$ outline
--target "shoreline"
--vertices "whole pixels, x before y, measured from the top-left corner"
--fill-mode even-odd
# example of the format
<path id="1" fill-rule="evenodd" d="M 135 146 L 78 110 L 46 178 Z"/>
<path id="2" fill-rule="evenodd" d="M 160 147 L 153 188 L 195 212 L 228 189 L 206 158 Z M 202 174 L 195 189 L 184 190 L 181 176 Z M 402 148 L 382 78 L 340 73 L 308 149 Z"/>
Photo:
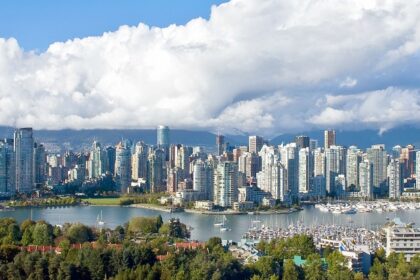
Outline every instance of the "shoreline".
<path id="1" fill-rule="evenodd" d="M 144 204 L 133 204 L 131 205 L 123 206 L 126 207 L 139 208 L 160 211 L 170 213 L 175 213 L 182 212 L 195 214 L 208 215 L 259 215 L 282 214 L 288 214 L 300 211 L 300 209 L 293 208 L 291 209 L 269 210 L 265 211 L 261 211 L 239 212 L 230 210 L 224 211 L 211 211 L 196 209 L 182 209 L 182 211 L 178 211 L 172 212 L 171 209 L 167 208 L 163 206 Z M 248 214 L 251 213 L 253 214 Z"/>

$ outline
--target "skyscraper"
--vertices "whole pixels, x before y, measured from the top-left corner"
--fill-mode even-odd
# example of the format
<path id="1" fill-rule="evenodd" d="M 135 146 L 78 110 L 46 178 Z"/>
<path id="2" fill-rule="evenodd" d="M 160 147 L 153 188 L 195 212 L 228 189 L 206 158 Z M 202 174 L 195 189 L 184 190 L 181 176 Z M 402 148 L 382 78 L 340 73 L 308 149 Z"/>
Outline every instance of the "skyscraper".
<path id="1" fill-rule="evenodd" d="M 359 186 L 359 163 L 361 162 L 362 158 L 362 151 L 355 146 L 350 146 L 347 152 L 346 163 L 346 190 L 358 188 Z"/>
<path id="2" fill-rule="evenodd" d="M 389 163 L 387 168 L 387 172 L 389 191 L 389 198 L 395 199 L 399 199 L 401 195 L 402 189 L 403 178 L 402 177 L 403 167 L 402 163 L 400 163 L 399 159 L 391 159 L 390 163 Z"/>
<path id="3" fill-rule="evenodd" d="M 32 128 L 20 128 L 15 131 L 14 136 L 14 147 L 16 159 L 16 164 L 15 162 L 16 170 L 16 188 L 17 192 L 22 193 L 28 193 L 32 191 L 34 186 L 33 170 L 34 156 L 34 152 L 33 150 L 34 146 L 33 133 Z"/>
<path id="4" fill-rule="evenodd" d="M 259 153 L 260 157 L 261 157 L 262 167 L 261 171 L 257 173 L 257 183 L 260 188 L 265 191 L 271 193 L 272 197 L 276 199 L 279 199 L 283 202 L 289 202 L 289 199 L 287 183 L 287 171 L 283 164 L 280 161 L 280 155 L 278 150 L 273 147 L 268 146 L 264 145 Z"/>
<path id="5" fill-rule="evenodd" d="M 345 175 L 346 151 L 345 147 L 332 145 L 327 149 L 325 150 L 326 162 L 326 171 L 325 175 L 326 179 L 326 191 L 331 195 L 337 195 L 335 188 L 335 179 L 339 174 Z"/>
<path id="6" fill-rule="evenodd" d="M 416 154 L 416 189 L 419 190 L 420 190 L 420 151 L 417 151 Z"/>
<path id="7" fill-rule="evenodd" d="M 301 136 L 296 136 L 294 141 L 296 144 L 299 151 L 303 148 L 309 148 L 310 146 L 310 138 L 307 136 L 299 135 Z"/>
<path id="8" fill-rule="evenodd" d="M 216 141 L 217 155 L 220 156 L 224 153 L 225 149 L 225 139 L 223 135 L 218 134 L 217 136 L 216 134 Z"/>
<path id="9" fill-rule="evenodd" d="M 207 162 L 203 161 L 200 159 L 195 162 L 193 169 L 193 191 L 197 191 L 202 193 L 206 199 L 213 199 L 213 180 L 214 180 L 213 176 L 214 170 L 213 171 L 213 166 Z"/>
<path id="10" fill-rule="evenodd" d="M 168 126 L 160 125 L 157 128 L 157 147 L 161 149 L 163 149 L 165 157 L 164 156 L 166 162 L 167 161 L 169 160 L 169 156 L 170 136 L 170 130 Z"/>
<path id="11" fill-rule="evenodd" d="M 300 149 L 299 154 L 299 166 L 298 170 L 299 174 L 299 182 L 298 180 L 299 188 L 299 193 L 301 193 L 308 194 L 310 191 L 312 187 L 313 171 L 313 158 L 311 153 L 309 149 L 309 147 L 304 148 Z"/>
<path id="12" fill-rule="evenodd" d="M 89 178 L 96 178 L 100 177 L 104 172 L 105 174 L 105 156 L 102 150 L 100 143 L 96 141 L 94 141 L 92 146 L 92 150 L 90 152 L 88 164 L 88 169 L 89 175 L 88 173 Z"/>
<path id="13" fill-rule="evenodd" d="M 148 147 L 143 141 L 137 143 L 135 147 L 135 151 L 132 157 L 132 178 L 133 180 L 137 180 L 140 178 L 146 178 L 147 176 L 147 165 L 148 151 Z"/>
<path id="14" fill-rule="evenodd" d="M 1 142 L 0 143 L 0 193 L 4 193 L 8 192 L 7 181 L 7 150 L 5 143 Z"/>
<path id="15" fill-rule="evenodd" d="M 367 160 L 365 160 L 359 163 L 359 183 L 360 193 L 362 197 L 369 198 L 369 199 L 373 198 L 373 168 L 372 164 Z"/>
<path id="16" fill-rule="evenodd" d="M 115 178 L 118 188 L 121 193 L 127 193 L 127 189 L 131 187 L 131 150 L 127 142 L 123 141 L 117 144 L 116 149 L 115 172 Z"/>
<path id="17" fill-rule="evenodd" d="M 46 154 L 44 146 L 40 144 L 35 143 L 34 150 L 34 176 L 35 184 L 39 185 L 43 185 L 45 183 L 46 179 Z"/>
<path id="18" fill-rule="evenodd" d="M 105 150 L 106 166 L 105 171 L 110 173 L 111 174 L 115 174 L 115 168 L 116 152 L 115 147 L 111 146 L 107 146 Z"/>
<path id="19" fill-rule="evenodd" d="M 385 145 L 373 145 L 367 149 L 367 159 L 372 163 L 373 167 L 373 190 L 374 194 L 383 194 L 386 192 L 387 180 L 387 171 L 388 159 L 387 154 L 385 149 Z"/>
<path id="20" fill-rule="evenodd" d="M 263 145 L 263 138 L 259 136 L 249 136 L 249 152 L 252 153 L 258 154 L 258 153 L 261 149 Z"/>
<path id="21" fill-rule="evenodd" d="M 147 185 L 148 191 L 153 192 L 157 192 L 161 191 L 165 188 L 164 179 L 164 173 L 165 155 L 163 149 L 156 149 L 149 154 L 148 159 L 148 168 Z"/>
<path id="22" fill-rule="evenodd" d="M 335 130 L 325 130 L 324 133 L 324 148 L 325 150 L 329 148 L 330 148 L 330 146 L 336 145 L 336 134 Z"/>
<path id="23" fill-rule="evenodd" d="M 214 172 L 214 204 L 223 207 L 232 207 L 234 202 L 236 202 L 238 198 L 238 168 L 236 163 L 230 162 L 223 162 L 218 164 Z"/>
<path id="24" fill-rule="evenodd" d="M 280 158 L 281 162 L 287 171 L 287 190 L 291 200 L 294 201 L 298 200 L 299 186 L 298 182 L 298 178 L 299 170 L 298 171 L 299 156 L 296 143 L 290 143 L 286 145 L 279 145 Z"/>

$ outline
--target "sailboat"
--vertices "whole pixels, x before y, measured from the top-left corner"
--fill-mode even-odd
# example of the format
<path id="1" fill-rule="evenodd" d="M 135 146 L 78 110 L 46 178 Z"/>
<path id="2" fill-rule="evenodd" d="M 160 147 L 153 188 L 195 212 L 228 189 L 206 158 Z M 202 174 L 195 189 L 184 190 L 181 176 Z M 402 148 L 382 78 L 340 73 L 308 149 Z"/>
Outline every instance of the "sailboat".
<path id="1" fill-rule="evenodd" d="M 220 228 L 220 231 L 223 232 L 230 231 L 231 229 L 227 227 L 225 222 L 227 221 L 225 214 L 223 217 L 222 224 Z"/>
<path id="2" fill-rule="evenodd" d="M 220 226 L 224 225 L 223 219 L 222 217 L 222 222 L 217 222 L 217 220 L 214 224 L 215 227 L 222 227 Z"/>
<path id="3" fill-rule="evenodd" d="M 102 211 L 101 209 L 100 215 L 97 216 L 97 223 L 100 227 L 101 226 L 105 225 L 105 221 L 104 223 L 102 216 Z"/>

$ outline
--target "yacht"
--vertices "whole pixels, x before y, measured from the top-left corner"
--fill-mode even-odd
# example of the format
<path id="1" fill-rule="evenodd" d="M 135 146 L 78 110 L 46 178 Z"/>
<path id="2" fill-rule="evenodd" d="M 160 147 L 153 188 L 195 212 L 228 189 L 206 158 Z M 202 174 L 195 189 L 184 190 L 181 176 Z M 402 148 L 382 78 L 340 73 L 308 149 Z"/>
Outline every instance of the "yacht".
<path id="1" fill-rule="evenodd" d="M 97 223 L 100 227 L 101 226 L 105 225 L 105 221 L 104 223 L 102 216 L 102 211 L 101 209 L 100 215 L 97 216 Z"/>

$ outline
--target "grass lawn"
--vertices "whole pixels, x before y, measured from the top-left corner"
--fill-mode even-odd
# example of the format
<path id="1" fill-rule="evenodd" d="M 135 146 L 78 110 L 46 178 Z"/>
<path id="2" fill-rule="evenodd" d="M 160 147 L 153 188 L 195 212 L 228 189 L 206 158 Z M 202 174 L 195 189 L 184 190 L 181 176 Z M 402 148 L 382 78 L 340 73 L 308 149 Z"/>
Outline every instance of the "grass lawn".
<path id="1" fill-rule="evenodd" d="M 93 205 L 119 205 L 121 198 L 89 198 L 85 199 L 83 199 L 81 200 L 89 203 Z"/>

